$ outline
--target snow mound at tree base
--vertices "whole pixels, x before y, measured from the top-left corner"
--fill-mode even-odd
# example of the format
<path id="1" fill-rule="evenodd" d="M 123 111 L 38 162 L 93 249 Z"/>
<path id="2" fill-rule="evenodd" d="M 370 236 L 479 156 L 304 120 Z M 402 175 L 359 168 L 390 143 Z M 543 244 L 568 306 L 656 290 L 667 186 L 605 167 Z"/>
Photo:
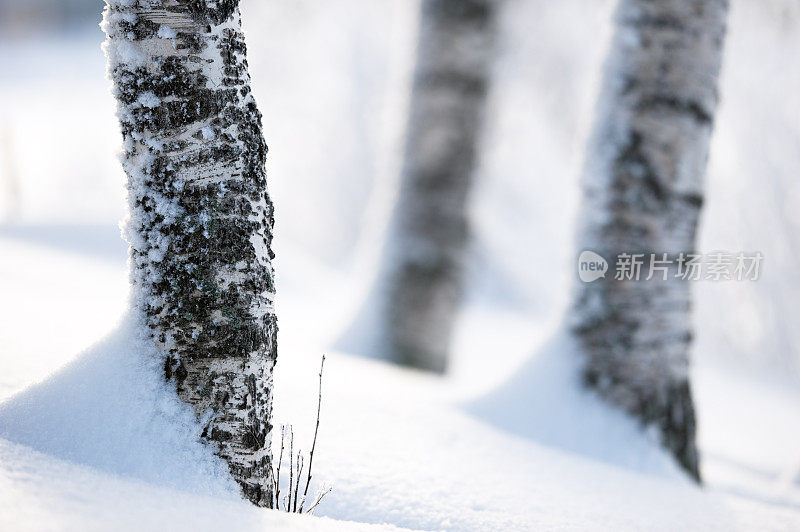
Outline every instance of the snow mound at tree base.
<path id="1" fill-rule="evenodd" d="M 217 497 L 238 498 L 238 487 L 228 479 L 227 466 L 199 441 L 200 429 L 190 406 L 182 404 L 163 377 L 163 364 L 148 341 L 140 334 L 134 316 L 125 317 L 117 330 L 45 381 L 23 390 L 0 405 L 0 437 L 28 446 L 54 457 L 87 465 L 114 474 L 132 477 L 159 485 Z"/>
<path id="2" fill-rule="evenodd" d="M 468 404 L 468 411 L 501 428 L 543 444 L 634 471 L 670 478 L 688 480 L 669 456 L 659 449 L 657 433 L 646 434 L 634 419 L 604 403 L 593 393 L 583 388 L 579 375 L 580 355 L 572 337 L 560 327 L 527 362 L 504 384 L 485 396 Z"/>

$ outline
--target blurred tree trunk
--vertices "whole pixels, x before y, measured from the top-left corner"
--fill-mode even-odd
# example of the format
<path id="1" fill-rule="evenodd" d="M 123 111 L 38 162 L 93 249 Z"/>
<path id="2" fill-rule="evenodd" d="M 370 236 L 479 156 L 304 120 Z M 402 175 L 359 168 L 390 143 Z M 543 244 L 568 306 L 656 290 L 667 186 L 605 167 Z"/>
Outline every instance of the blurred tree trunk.
<path id="1" fill-rule="evenodd" d="M 451 335 L 462 290 L 463 263 L 468 240 L 467 202 L 474 174 L 490 75 L 491 51 L 494 39 L 496 11 L 495 0 L 423 0 L 422 5 L 416 66 L 410 108 L 402 181 L 387 258 L 387 295 L 382 316 L 384 342 L 392 359 L 400 363 L 437 372 L 445 372 Z"/>
<path id="2" fill-rule="evenodd" d="M 107 0 L 104 28 L 107 33 L 107 53 L 124 141 L 123 165 L 128 177 L 130 215 L 125 234 L 129 242 L 134 299 L 150 334 L 164 355 L 165 378 L 174 382 L 181 399 L 193 405 L 203 424 L 203 437 L 228 464 L 245 497 L 259 506 L 272 505 L 270 437 L 272 398 L 272 372 L 277 352 L 271 243 L 274 209 L 267 193 L 264 165 L 267 148 L 262 136 L 261 117 L 250 90 L 238 1 Z"/>
<path id="3" fill-rule="evenodd" d="M 698 218 L 703 200 L 703 181 L 715 110 L 728 7 L 728 0 L 621 0 L 616 15 L 617 28 L 606 70 L 597 126 L 591 144 L 583 185 L 581 249 L 596 251 L 609 262 L 611 271 L 605 278 L 579 285 L 574 310 L 574 332 L 585 355 L 584 381 L 612 403 L 637 417 L 643 424 L 658 427 L 661 441 L 690 475 L 699 480 L 695 416 L 688 375 L 688 352 L 692 336 L 690 320 L 690 285 L 676 277 L 679 253 L 693 253 Z M 644 253 L 641 280 L 614 280 L 615 261 L 620 253 Z M 660 270 L 652 280 L 644 280 L 649 274 L 651 254 L 662 260 L 664 252 L 671 261 L 665 281 Z"/>

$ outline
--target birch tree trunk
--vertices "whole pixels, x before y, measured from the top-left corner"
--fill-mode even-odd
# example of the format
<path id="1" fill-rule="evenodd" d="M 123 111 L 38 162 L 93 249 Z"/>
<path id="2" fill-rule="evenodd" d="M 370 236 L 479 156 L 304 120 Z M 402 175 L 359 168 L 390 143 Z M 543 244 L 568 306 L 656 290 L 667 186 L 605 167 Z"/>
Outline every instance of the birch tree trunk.
<path id="1" fill-rule="evenodd" d="M 451 335 L 462 290 L 463 263 L 468 240 L 467 202 L 474 173 L 490 74 L 491 49 L 493 44 L 496 9 L 495 0 L 423 0 L 422 5 L 417 60 L 412 92 L 402 182 L 391 235 L 391 250 L 387 255 L 387 294 L 383 316 L 383 336 L 390 358 L 400 363 L 438 372 L 445 372 Z"/>
<path id="2" fill-rule="evenodd" d="M 703 181 L 715 108 L 729 0 L 621 0 L 616 14 L 617 28 L 605 74 L 600 113 L 584 177 L 583 219 L 581 249 L 594 250 L 609 261 L 611 270 L 619 253 L 644 253 L 643 274 L 649 271 L 651 253 L 676 262 L 680 252 L 692 254 L 703 195 Z M 695 416 L 688 375 L 688 352 L 692 336 L 690 320 L 690 288 L 687 282 L 675 278 L 677 263 L 673 262 L 664 281 L 662 272 L 650 280 L 615 280 L 613 272 L 604 278 L 579 285 L 574 311 L 574 331 L 585 355 L 584 381 L 611 402 L 649 425 L 657 426 L 663 444 L 687 472 L 699 481 L 698 457 L 695 440 Z"/>
<path id="3" fill-rule="evenodd" d="M 277 353 L 271 242 L 274 209 L 267 193 L 264 165 L 267 148 L 262 136 L 261 120 L 251 90 L 237 0 L 108 0 L 104 20 L 109 73 L 113 81 L 124 142 L 123 166 L 127 174 L 130 216 L 126 227 L 135 304 L 164 358 L 165 378 L 175 383 L 179 397 L 193 406 L 203 426 L 203 437 L 228 464 L 245 497 L 260 507 L 272 505 L 270 437 L 272 398 L 272 372 Z"/>

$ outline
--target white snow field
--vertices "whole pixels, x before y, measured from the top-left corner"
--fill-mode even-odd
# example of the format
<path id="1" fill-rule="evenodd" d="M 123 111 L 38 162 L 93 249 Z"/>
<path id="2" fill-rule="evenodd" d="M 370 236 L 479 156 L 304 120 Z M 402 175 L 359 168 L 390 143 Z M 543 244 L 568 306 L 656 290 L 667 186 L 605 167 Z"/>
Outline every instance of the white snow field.
<path id="1" fill-rule="evenodd" d="M 697 404 L 704 487 L 694 486 L 633 422 L 581 390 L 576 383 L 576 361 L 561 328 L 574 276 L 573 230 L 583 152 L 609 33 L 613 0 L 508 0 L 504 5 L 489 124 L 473 205 L 475 239 L 469 293 L 454 341 L 452 373 L 443 379 L 333 350 L 369 292 L 384 226 L 395 189 L 415 31 L 416 2 L 403 0 L 243 1 L 254 90 L 264 117 L 270 190 L 277 207 L 276 237 L 279 335 L 274 424 L 294 423 L 297 446 L 309 449 L 315 418 L 320 355 L 326 353 L 321 424 L 311 489 L 333 486 L 312 517 L 257 509 L 240 500 L 221 463 L 198 440 L 198 427 L 162 380 L 158 362 L 128 316 L 125 246 L 115 225 L 124 214 L 124 177 L 115 156 L 120 141 L 97 28 L 62 36 L 45 33 L 18 40 L 0 39 L 0 399 L 0 530 L 467 530 L 800 530 L 800 275 L 796 266 L 800 247 L 800 40 L 800 4 L 795 0 L 734 0 L 701 231 L 700 250 L 763 251 L 763 277 L 752 283 L 697 283 L 692 383 Z M 12 197 L 9 175 L 20 191 Z"/>
<path id="2" fill-rule="evenodd" d="M 18 369 L 17 376 L 4 382 L 6 393 L 15 391 L 31 380 L 41 380 L 0 403 L 0 530 L 207 530 L 230 527 L 240 529 L 348 530 L 355 522 L 428 530 L 628 529 L 793 530 L 800 521 L 800 510 L 782 499 L 780 504 L 709 487 L 701 490 L 682 477 L 668 459 L 630 421 L 579 391 L 572 379 L 569 347 L 541 350 L 538 372 L 518 371 L 504 395 L 469 401 L 458 379 L 441 379 L 340 353 L 329 353 L 324 376 L 322 422 L 314 465 L 314 488 L 327 484 L 334 488 L 316 512 L 324 521 L 256 509 L 240 501 L 220 462 L 198 440 L 198 430 L 187 407 L 171 396 L 160 374 L 160 364 L 125 317 L 105 338 L 75 358 L 61 349 L 61 338 L 31 326 L 43 318 L 45 328 L 78 313 L 85 328 L 77 333 L 87 342 L 101 333 L 106 315 L 119 315 L 119 303 L 101 293 L 79 294 L 80 289 L 103 278 L 66 253 L 49 252 L 53 262 L 35 261 L 43 249 L 3 237 L 0 248 L 15 270 L 24 268 L 40 281 L 27 285 L 26 299 L 36 308 L 3 319 L 17 327 L 14 335 L 37 338 L 25 355 L 35 359 L 42 353 L 61 353 L 61 360 L 50 357 L 50 365 L 67 364 L 42 380 L 45 364 Z M 276 422 L 294 422 L 298 445 L 308 450 L 314 419 L 318 363 L 324 348 L 319 332 L 306 324 L 329 320 L 336 308 L 330 303 L 318 310 L 319 298 L 299 296 L 282 307 L 281 362 L 276 378 Z M 506 319 L 477 314 L 464 319 L 467 330 L 480 325 L 515 336 Z M 111 280 L 103 285 L 108 292 L 124 291 L 121 263 L 98 265 Z M 59 304 L 44 312 L 50 300 L 75 302 L 73 310 Z M 493 349 L 513 349 L 512 342 L 499 338 Z M 470 356 L 493 356 L 478 343 Z M 14 359 L 4 352 L 3 367 L 15 367 Z M 11 290 L 11 276 L 4 275 L 2 289 Z M 530 427 L 528 434 L 515 435 L 520 424 Z M 481 416 L 495 416 L 499 429 Z M 522 419 L 505 428 L 508 416 Z M 284 264 L 293 264 L 292 253 L 285 253 Z"/>

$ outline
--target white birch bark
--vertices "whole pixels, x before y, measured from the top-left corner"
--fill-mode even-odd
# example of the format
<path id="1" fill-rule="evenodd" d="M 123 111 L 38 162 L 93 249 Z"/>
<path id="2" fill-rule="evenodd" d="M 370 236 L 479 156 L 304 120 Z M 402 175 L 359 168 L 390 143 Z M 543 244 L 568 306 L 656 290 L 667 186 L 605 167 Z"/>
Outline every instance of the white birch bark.
<path id="1" fill-rule="evenodd" d="M 251 92 L 237 0 L 108 0 L 104 20 L 109 73 L 112 80 L 124 142 L 123 165 L 128 177 L 129 218 L 125 232 L 130 246 L 130 265 L 135 305 L 164 358 L 165 378 L 175 383 L 179 398 L 193 405 L 203 428 L 203 437 L 228 464 L 245 497 L 258 506 L 272 505 L 270 437 L 272 398 L 272 372 L 277 353 L 271 242 L 274 209 L 267 193 L 264 165 L 267 148 L 262 137 L 261 118 Z"/>
<path id="2" fill-rule="evenodd" d="M 620 281 L 614 279 L 614 262 L 619 253 L 642 253 L 646 258 L 642 271 L 648 273 L 650 254 L 669 253 L 667 258 L 676 261 L 680 253 L 693 253 L 698 219 L 703 200 L 703 181 L 715 108 L 729 0 L 621 0 L 616 15 L 617 28 L 605 74 L 604 89 L 583 183 L 581 248 L 597 252 L 610 262 L 611 273 L 603 279 L 579 285 L 574 308 L 574 331 L 585 354 L 584 381 L 612 403 L 637 417 L 643 424 L 657 427 L 662 442 L 689 474 L 699 480 L 695 419 L 688 372 L 688 353 L 692 337 L 690 287 L 687 281 L 675 280 L 676 264 L 671 265 L 668 282 L 661 279 Z"/>
<path id="3" fill-rule="evenodd" d="M 445 371 L 453 326 L 462 290 L 463 266 L 468 239 L 467 203 L 474 173 L 489 82 L 496 13 L 496 0 L 423 0 L 422 4 L 416 67 L 411 98 L 403 173 L 386 262 L 387 297 L 384 302 L 382 336 L 390 358 L 400 363 L 438 372 Z"/>

